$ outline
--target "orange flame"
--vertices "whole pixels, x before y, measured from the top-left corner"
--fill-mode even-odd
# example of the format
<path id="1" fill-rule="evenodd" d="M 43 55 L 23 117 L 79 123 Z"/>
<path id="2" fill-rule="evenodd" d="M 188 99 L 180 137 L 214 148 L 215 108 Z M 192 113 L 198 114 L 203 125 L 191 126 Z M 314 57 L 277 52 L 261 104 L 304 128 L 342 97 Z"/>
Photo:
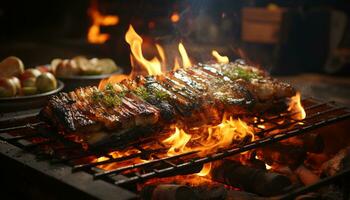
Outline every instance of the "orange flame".
<path id="1" fill-rule="evenodd" d="M 174 64 L 173 71 L 175 71 L 181 68 L 179 64 L 179 62 L 177 58 L 174 59 Z"/>
<path id="2" fill-rule="evenodd" d="M 212 163 L 211 165 L 211 163 L 208 163 L 204 164 L 200 172 L 199 172 L 195 175 L 202 176 L 200 177 L 208 176 L 211 170 Z"/>
<path id="3" fill-rule="evenodd" d="M 226 56 L 222 56 L 215 50 L 213 50 L 212 53 L 212 55 L 216 58 L 217 62 L 224 64 L 230 63 L 229 62 L 229 58 Z"/>
<path id="4" fill-rule="evenodd" d="M 143 40 L 140 35 L 137 34 L 131 24 L 125 36 L 125 41 L 129 44 L 131 52 L 130 56 L 130 60 L 132 68 L 130 75 L 120 74 L 114 75 L 107 79 L 102 80 L 99 85 L 99 89 L 101 89 L 108 83 L 117 83 L 125 79 L 133 77 L 140 74 L 143 70 L 138 67 L 141 67 L 147 70 L 148 75 L 159 75 L 167 71 L 166 67 L 167 65 L 166 59 L 165 52 L 163 48 L 160 44 L 155 44 L 160 60 L 156 57 L 150 60 L 148 60 L 143 56 L 142 47 Z M 191 62 L 188 56 L 185 48 L 182 43 L 179 43 L 178 47 L 182 60 L 182 66 L 185 68 L 192 66 Z M 180 69 L 179 61 L 175 57 L 173 70 Z"/>
<path id="5" fill-rule="evenodd" d="M 96 44 L 100 44 L 104 43 L 110 38 L 110 34 L 104 34 L 100 33 L 100 26 L 110 26 L 115 25 L 119 23 L 119 17 L 115 15 L 103 15 L 99 12 L 98 8 L 98 4 L 96 0 L 93 0 L 89 9 L 88 10 L 88 14 L 91 18 L 92 22 L 92 24 L 88 31 L 87 38 L 90 43 Z"/>
<path id="6" fill-rule="evenodd" d="M 191 62 L 189 58 L 185 48 L 183 44 L 181 43 L 179 43 L 178 48 L 179 51 L 182 58 L 182 63 L 184 68 L 187 68 L 192 66 Z"/>
<path id="7" fill-rule="evenodd" d="M 225 114 L 221 123 L 217 125 L 208 126 L 203 130 L 200 128 L 189 129 L 189 133 L 187 133 L 182 129 L 175 127 L 175 132 L 162 142 L 169 147 L 167 155 L 171 156 L 192 151 L 199 151 L 199 155 L 206 155 L 214 152 L 219 149 L 226 148 L 232 145 L 232 143 L 242 141 L 244 138 L 249 137 L 254 141 L 254 135 L 252 127 L 248 126 L 246 123 L 239 119 L 236 120 L 231 117 L 227 119 Z M 211 164 L 205 164 L 202 169 L 197 175 L 200 176 L 204 176 L 208 175 L 211 169 Z"/>
<path id="8" fill-rule="evenodd" d="M 306 115 L 306 113 L 302 105 L 301 104 L 301 97 L 300 92 L 297 92 L 295 96 L 292 97 L 289 106 L 288 111 L 293 112 L 297 112 L 297 114 L 292 117 L 294 117 L 298 120 L 300 120 L 305 119 Z"/>
<path id="9" fill-rule="evenodd" d="M 106 79 L 101 80 L 98 86 L 99 89 L 102 89 L 107 85 L 105 84 L 112 83 L 110 84 L 119 83 L 124 80 L 129 78 L 129 76 L 124 74 L 117 74 L 115 75 L 114 75 Z"/>
<path id="10" fill-rule="evenodd" d="M 156 48 L 161 59 L 162 71 L 162 72 L 166 72 L 167 71 L 166 66 L 166 60 L 165 53 L 163 47 L 159 44 L 155 44 Z"/>
<path id="11" fill-rule="evenodd" d="M 168 156 L 172 156 L 176 155 L 180 153 L 184 153 L 190 150 L 191 149 L 186 148 L 186 144 L 190 141 L 191 137 L 191 136 L 183 131 L 183 130 L 176 127 L 175 132 L 174 134 L 173 134 L 168 138 L 164 140 L 163 139 L 163 143 L 171 146 L 167 152 Z"/>
<path id="12" fill-rule="evenodd" d="M 130 49 L 134 58 L 135 58 L 138 63 L 142 65 L 142 67 L 145 67 L 149 75 L 158 75 L 162 74 L 162 69 L 160 61 L 155 57 L 151 60 L 150 61 L 144 58 L 142 51 L 142 43 L 143 41 L 141 37 L 135 32 L 134 28 L 130 25 L 125 37 L 126 42 L 130 45 Z"/>

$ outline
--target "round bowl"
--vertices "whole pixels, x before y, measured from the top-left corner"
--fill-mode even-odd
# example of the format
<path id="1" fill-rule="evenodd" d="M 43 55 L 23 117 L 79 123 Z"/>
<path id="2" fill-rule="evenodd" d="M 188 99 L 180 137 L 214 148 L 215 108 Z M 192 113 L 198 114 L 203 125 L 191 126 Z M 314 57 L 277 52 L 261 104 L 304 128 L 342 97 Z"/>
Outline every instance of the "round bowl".
<path id="1" fill-rule="evenodd" d="M 64 87 L 64 82 L 57 80 L 58 85 L 56 89 L 48 92 L 32 95 L 25 96 L 5 97 L 0 97 L 0 113 L 19 111 L 40 108 L 46 105 L 48 98 L 52 95 L 56 94 L 61 91 Z"/>
<path id="2" fill-rule="evenodd" d="M 93 86 L 98 86 L 98 85 L 102 79 L 108 78 L 111 76 L 119 74 L 122 74 L 123 70 L 121 69 L 119 69 L 113 73 L 109 74 L 93 75 L 83 75 L 64 77 L 55 77 L 60 80 L 65 84 L 64 91 L 67 92 L 68 92 L 80 87 Z"/>

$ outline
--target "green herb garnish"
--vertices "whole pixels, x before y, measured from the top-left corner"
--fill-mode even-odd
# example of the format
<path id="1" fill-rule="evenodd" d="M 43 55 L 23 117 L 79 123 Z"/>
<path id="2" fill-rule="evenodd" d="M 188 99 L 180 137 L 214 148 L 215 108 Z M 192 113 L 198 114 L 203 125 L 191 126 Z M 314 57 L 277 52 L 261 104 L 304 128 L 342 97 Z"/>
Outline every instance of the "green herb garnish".
<path id="1" fill-rule="evenodd" d="M 103 93 L 102 92 L 98 90 L 94 90 L 91 97 L 93 97 L 91 98 L 95 101 L 101 100 L 103 97 Z"/>
<path id="2" fill-rule="evenodd" d="M 102 91 L 98 90 L 94 90 L 91 96 L 92 100 L 96 102 L 100 102 L 109 107 L 111 107 L 118 106 L 122 104 L 122 98 L 126 95 L 127 91 L 122 91 L 117 93 L 114 88 L 112 84 L 108 83 Z"/>
<path id="3" fill-rule="evenodd" d="M 148 100 L 150 96 L 149 92 L 147 90 L 144 86 L 140 86 L 138 87 L 134 90 L 134 93 L 141 98 L 145 100 Z"/>
<path id="4" fill-rule="evenodd" d="M 114 90 L 114 88 L 112 84 L 111 83 L 107 83 L 105 87 L 105 90 Z"/>
<path id="5" fill-rule="evenodd" d="M 241 78 L 249 81 L 253 79 L 258 79 L 263 78 L 257 73 L 252 71 L 246 70 L 240 67 L 234 67 L 233 69 L 229 69 L 225 71 L 224 70 L 224 75 L 228 77 L 233 80 Z"/>
<path id="6" fill-rule="evenodd" d="M 155 90 L 154 93 L 155 97 L 159 100 L 164 100 L 168 99 L 169 95 L 167 92 L 160 90 Z"/>
<path id="7" fill-rule="evenodd" d="M 103 99 L 103 102 L 106 106 L 111 107 L 117 106 L 121 105 L 122 101 L 120 97 L 119 96 L 115 96 L 105 95 Z"/>

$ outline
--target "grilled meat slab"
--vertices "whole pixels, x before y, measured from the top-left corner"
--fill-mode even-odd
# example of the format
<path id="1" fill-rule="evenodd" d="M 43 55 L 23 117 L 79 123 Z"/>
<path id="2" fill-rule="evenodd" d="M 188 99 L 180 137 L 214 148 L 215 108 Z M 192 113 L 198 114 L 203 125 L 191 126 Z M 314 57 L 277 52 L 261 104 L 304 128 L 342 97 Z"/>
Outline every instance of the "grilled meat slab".
<path id="1" fill-rule="evenodd" d="M 257 68 L 248 66 L 238 62 L 226 64 L 200 64 L 191 68 L 177 70 L 158 76 L 139 76 L 132 80 L 125 80 L 117 84 L 108 84 L 102 89 L 92 87 L 80 88 L 68 93 L 61 93 L 50 98 L 48 105 L 40 112 L 41 118 L 49 122 L 65 133 L 78 133 L 84 137 L 89 144 L 98 144 L 113 137 L 118 139 L 135 134 L 135 130 L 146 129 L 150 132 L 155 129 L 169 125 L 175 122 L 196 126 L 203 124 L 216 123 L 220 121 L 224 113 L 235 116 L 252 114 L 274 108 L 285 107 L 289 98 L 295 95 L 295 90 L 288 84 L 273 79 L 265 72 Z"/>

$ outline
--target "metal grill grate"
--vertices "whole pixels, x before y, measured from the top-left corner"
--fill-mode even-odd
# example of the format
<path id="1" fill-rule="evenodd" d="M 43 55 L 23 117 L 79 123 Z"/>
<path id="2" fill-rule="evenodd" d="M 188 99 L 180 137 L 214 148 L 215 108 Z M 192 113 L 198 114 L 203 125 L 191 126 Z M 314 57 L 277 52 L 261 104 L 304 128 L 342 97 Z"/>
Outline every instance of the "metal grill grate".
<path id="1" fill-rule="evenodd" d="M 262 115 L 257 115 L 250 125 L 254 127 L 256 133 L 261 139 L 250 142 L 243 143 L 235 146 L 204 157 L 199 157 L 196 151 L 179 154 L 175 156 L 157 157 L 157 153 L 165 153 L 167 150 L 157 138 L 145 138 L 141 141 L 137 141 L 128 148 L 135 152 L 123 157 L 113 157 L 109 153 L 119 149 L 112 146 L 83 150 L 81 144 L 68 139 L 57 134 L 53 134 L 51 127 L 40 121 L 32 122 L 28 124 L 13 126 L 6 128 L 0 129 L 0 139 L 34 153 L 38 159 L 47 160 L 53 163 L 65 163 L 72 166 L 72 173 L 83 170 L 92 174 L 95 179 L 103 179 L 117 185 L 126 186 L 135 183 L 141 182 L 151 178 L 177 174 L 187 170 L 196 169 L 206 163 L 210 162 L 280 141 L 288 138 L 303 134 L 315 129 L 350 117 L 350 112 L 347 108 L 335 105 L 334 102 L 322 102 L 312 98 L 308 98 L 302 102 L 308 116 L 303 120 L 295 120 L 290 117 L 297 113 L 285 113 L 275 116 L 270 117 Z M 105 165 L 118 164 L 122 162 L 127 162 L 136 158 L 146 160 L 151 160 L 146 162 L 127 164 L 108 170 L 103 170 L 98 166 Z M 106 157 L 104 161 L 91 162 L 91 159 L 100 157 L 102 156 Z M 262 128 L 262 125 L 268 125 L 269 128 Z"/>

